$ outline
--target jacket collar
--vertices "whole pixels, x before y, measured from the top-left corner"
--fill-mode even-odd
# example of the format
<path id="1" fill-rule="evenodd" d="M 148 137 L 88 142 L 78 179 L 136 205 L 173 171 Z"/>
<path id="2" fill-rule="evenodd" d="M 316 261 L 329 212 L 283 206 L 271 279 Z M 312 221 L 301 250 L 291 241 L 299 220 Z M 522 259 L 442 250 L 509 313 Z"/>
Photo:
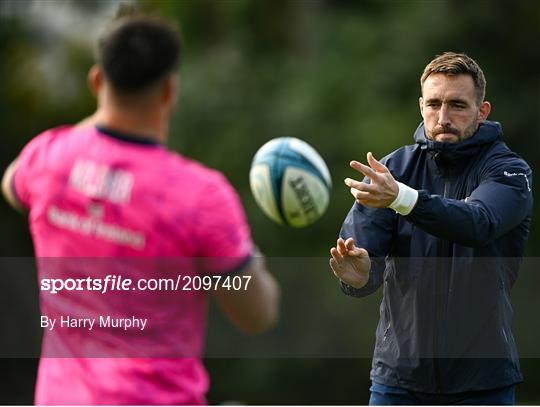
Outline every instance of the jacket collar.
<path id="1" fill-rule="evenodd" d="M 415 132 L 414 137 L 416 142 L 422 149 L 432 153 L 436 157 L 449 164 L 452 161 L 471 156 L 475 154 L 482 148 L 489 144 L 491 144 L 500 139 L 503 133 L 501 123 L 490 121 L 484 121 L 470 138 L 464 140 L 457 143 L 445 143 L 428 140 L 425 135 L 424 123 L 422 121 Z"/>

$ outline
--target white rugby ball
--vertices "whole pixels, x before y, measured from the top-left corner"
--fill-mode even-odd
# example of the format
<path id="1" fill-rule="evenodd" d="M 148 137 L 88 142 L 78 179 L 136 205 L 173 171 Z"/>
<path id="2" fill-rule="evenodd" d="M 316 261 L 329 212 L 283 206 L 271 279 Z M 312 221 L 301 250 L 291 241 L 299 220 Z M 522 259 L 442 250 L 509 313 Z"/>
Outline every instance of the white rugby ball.
<path id="1" fill-rule="evenodd" d="M 331 177 L 328 169 L 324 161 L 314 148 L 300 139 L 289 137 L 282 137 L 270 140 L 259 149 L 253 159 L 250 172 L 250 187 L 256 201 L 259 206 L 267 216 L 277 223 L 295 227 L 305 227 L 320 218 L 328 207 L 331 189 Z"/>

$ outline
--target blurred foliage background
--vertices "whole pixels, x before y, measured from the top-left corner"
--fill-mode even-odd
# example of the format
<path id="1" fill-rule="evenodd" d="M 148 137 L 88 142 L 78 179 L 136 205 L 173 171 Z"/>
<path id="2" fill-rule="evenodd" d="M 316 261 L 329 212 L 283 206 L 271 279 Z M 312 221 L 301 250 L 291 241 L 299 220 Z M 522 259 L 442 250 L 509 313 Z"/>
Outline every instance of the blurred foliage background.
<path id="1" fill-rule="evenodd" d="M 295 306 L 310 342 L 331 332 L 355 332 L 366 357 L 348 358 L 315 357 L 247 358 L 207 358 L 206 363 L 212 377 L 211 403 L 233 399 L 254 404 L 362 404 L 368 401 L 370 355 L 378 311 L 379 293 L 364 301 L 342 297 L 326 266 L 326 256 L 353 201 L 341 179 L 353 175 L 347 164 L 352 159 L 364 160 L 368 150 L 381 157 L 405 144 L 412 144 L 412 134 L 421 119 L 418 107 L 419 77 L 425 65 L 436 55 L 449 50 L 469 53 L 482 67 L 487 79 L 487 98 L 493 107 L 490 119 L 502 122 L 507 143 L 536 169 L 540 163 L 540 3 L 531 1 L 443 0 L 424 1 L 238 0 L 137 1 L 137 5 L 179 22 L 183 38 L 180 105 L 173 118 L 169 148 L 221 170 L 241 194 L 256 242 L 269 257 L 320 259 L 321 267 L 274 271 L 283 287 L 284 312 Z M 0 154 L 0 169 L 4 169 L 31 138 L 46 128 L 77 121 L 94 111 L 95 103 L 86 86 L 86 73 L 93 62 L 92 45 L 99 31 L 114 14 L 121 1 L 94 1 L 0 0 L 0 132 L 3 144 Z M 272 224 L 258 209 L 249 191 L 248 176 L 252 154 L 266 141 L 279 135 L 303 138 L 322 154 L 332 173 L 334 188 L 328 213 L 314 225 L 304 229 L 290 229 Z M 5 359 L 0 361 L 2 374 L 0 403 L 31 403 L 36 360 Z M 0 253 L 7 258 L 33 255 L 26 220 L 14 214 L 2 200 L 0 204 Z M 518 389 L 519 402 L 536 404 L 540 399 L 540 362 L 535 358 L 522 358 L 526 382 Z M 335 317 L 321 325 L 321 316 L 293 298 L 303 290 L 313 292 L 312 302 L 325 302 Z M 540 256 L 540 217 L 535 216 L 527 251 L 529 257 Z M 521 335 L 540 336 L 539 323 L 523 328 Z M 209 334 L 209 346 L 219 341 L 220 331 L 214 328 Z"/>

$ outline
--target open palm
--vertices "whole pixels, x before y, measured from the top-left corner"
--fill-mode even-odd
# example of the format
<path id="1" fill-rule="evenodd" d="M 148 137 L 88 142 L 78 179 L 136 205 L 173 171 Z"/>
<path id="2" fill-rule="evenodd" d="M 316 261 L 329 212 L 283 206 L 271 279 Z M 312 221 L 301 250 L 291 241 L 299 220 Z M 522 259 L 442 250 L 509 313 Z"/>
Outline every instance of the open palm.
<path id="1" fill-rule="evenodd" d="M 330 266 L 336 277 L 352 287 L 360 288 L 367 284 L 369 277 L 369 272 L 371 267 L 371 263 L 368 252 L 364 249 L 355 247 L 353 238 L 348 238 L 345 242 L 342 238 L 338 238 L 336 247 L 332 247 L 330 251 L 332 257 L 330 260 Z"/>

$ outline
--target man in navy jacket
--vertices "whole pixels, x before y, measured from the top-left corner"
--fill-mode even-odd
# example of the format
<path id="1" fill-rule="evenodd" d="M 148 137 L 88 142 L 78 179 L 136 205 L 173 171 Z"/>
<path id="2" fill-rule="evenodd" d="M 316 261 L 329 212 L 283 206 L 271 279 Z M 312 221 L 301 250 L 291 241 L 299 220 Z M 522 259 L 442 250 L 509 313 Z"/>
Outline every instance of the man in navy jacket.
<path id="1" fill-rule="evenodd" d="M 356 201 L 344 222 L 336 246 L 331 249 L 330 265 L 346 294 L 361 297 L 371 294 L 383 284 L 383 294 L 371 373 L 372 386 L 370 404 L 515 404 L 514 386 L 522 380 L 516 346 L 511 330 L 512 314 L 510 290 L 517 276 L 528 235 L 532 212 L 532 173 L 526 162 L 510 150 L 501 139 L 502 129 L 499 123 L 487 121 L 491 106 L 484 98 L 486 82 L 481 68 L 467 55 L 447 52 L 427 64 L 421 79 L 422 96 L 418 99 L 423 120 L 414 134 L 416 144 L 400 148 L 379 161 L 368 152 L 368 166 L 353 160 L 350 166 L 365 176 L 362 182 L 349 178 L 345 181 Z"/>

